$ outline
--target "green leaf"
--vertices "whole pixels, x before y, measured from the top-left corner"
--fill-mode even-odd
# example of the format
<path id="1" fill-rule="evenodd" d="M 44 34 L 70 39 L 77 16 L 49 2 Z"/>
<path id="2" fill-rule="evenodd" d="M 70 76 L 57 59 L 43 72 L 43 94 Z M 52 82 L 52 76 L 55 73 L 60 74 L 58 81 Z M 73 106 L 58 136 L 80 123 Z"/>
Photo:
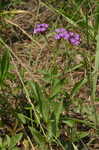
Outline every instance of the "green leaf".
<path id="1" fill-rule="evenodd" d="M 16 145 L 21 139 L 23 135 L 23 133 L 20 133 L 14 136 L 12 136 L 10 140 L 11 140 L 10 145 L 9 149 L 10 148 L 11 149 L 16 146 Z"/>
<path id="2" fill-rule="evenodd" d="M 9 147 L 10 145 L 10 138 L 7 134 L 6 137 L 3 142 L 3 147 Z"/>
<path id="3" fill-rule="evenodd" d="M 7 145 L 10 146 L 10 141 L 11 143 L 10 139 L 11 138 L 7 135 L 6 134 Z"/>
<path id="4" fill-rule="evenodd" d="M 63 104 L 61 101 L 60 103 L 56 102 L 57 103 L 54 102 L 51 107 L 52 107 L 52 111 L 53 111 L 50 119 L 48 125 L 48 136 L 50 140 L 52 137 L 58 137 L 60 133 L 59 130 L 59 124 L 60 116 L 63 110 Z"/>
<path id="5" fill-rule="evenodd" d="M 78 124 L 77 123 L 79 124 L 80 123 L 88 126 L 89 127 L 96 129 L 94 123 L 90 122 L 91 121 L 82 120 L 74 118 L 69 118 L 68 117 L 64 118 L 64 120 L 62 122 L 67 124 L 68 126 L 72 127 L 76 124 L 74 123 Z M 88 109 L 88 111 L 89 111 L 89 110 Z M 84 112 L 85 112 L 85 111 L 84 110 Z"/>
<path id="6" fill-rule="evenodd" d="M 29 82 L 30 85 L 32 89 L 32 94 L 33 92 L 34 99 L 38 100 L 39 99 L 37 90 L 36 85 L 36 83 L 35 83 L 31 81 L 32 82 Z"/>
<path id="7" fill-rule="evenodd" d="M 95 72 L 96 74 L 99 69 L 99 30 L 98 28 L 98 32 L 96 37 L 97 43 L 96 51 L 95 62 Z"/>
<path id="8" fill-rule="evenodd" d="M 51 141 L 53 137 L 57 137 L 56 138 L 60 135 L 59 129 L 56 123 L 56 118 L 54 112 L 53 112 L 47 127 L 48 131 L 48 135 L 47 136 L 49 141 Z"/>
<path id="9" fill-rule="evenodd" d="M 86 132 L 80 131 L 82 132 L 76 132 L 76 138 L 73 139 L 74 143 L 75 142 L 82 139 L 83 138 L 89 135 L 89 134 L 90 133 Z"/>
<path id="10" fill-rule="evenodd" d="M 41 149 L 45 150 L 42 148 L 44 148 L 46 140 L 44 136 L 41 135 L 39 131 L 37 131 L 34 127 L 30 127 L 29 125 L 29 128 L 31 132 L 31 134 L 32 134 L 35 141 L 35 142 L 41 146 Z"/>
<path id="11" fill-rule="evenodd" d="M 95 15 L 95 28 L 96 34 L 98 32 L 99 24 L 99 2 L 97 0 L 96 5 L 95 12 L 96 10 Z"/>
<path id="12" fill-rule="evenodd" d="M 9 69 L 9 67 L 10 57 L 9 52 L 10 51 L 6 50 L 3 55 L 0 63 L 0 82 L 1 84 L 6 77 Z"/>
<path id="13" fill-rule="evenodd" d="M 1 150 L 7 150 L 7 149 L 2 147 L 2 149 L 0 149 Z"/>
<path id="14" fill-rule="evenodd" d="M 53 129 L 53 121 L 55 120 L 50 120 L 47 126 L 47 132 L 48 130 L 47 135 L 49 142 L 53 136 L 53 132 L 54 134 Z M 55 127 L 54 130 L 55 132 Z"/>
<path id="15" fill-rule="evenodd" d="M 77 94 L 78 94 L 79 91 L 82 87 L 84 85 L 87 83 L 87 79 L 85 79 L 87 78 L 83 79 L 76 83 L 73 88 L 71 92 L 71 97 L 73 97 Z"/>
<path id="16" fill-rule="evenodd" d="M 39 83 L 34 82 L 36 83 L 31 82 L 30 84 L 32 88 L 33 93 L 35 98 L 38 103 L 40 111 L 40 113 L 41 113 L 43 118 L 45 122 L 48 122 L 49 118 L 49 108 L 50 110 L 49 105 L 48 99 L 46 99 L 43 93 L 41 87 L 37 84 Z"/>
<path id="17" fill-rule="evenodd" d="M 73 143 L 72 143 L 74 150 L 78 150 L 77 146 Z"/>
<path id="18" fill-rule="evenodd" d="M 59 121 L 61 113 L 62 113 L 63 109 L 63 102 L 59 102 L 61 103 L 57 103 L 56 107 L 53 109 L 55 109 L 54 112 L 55 112 L 56 124 L 58 126 Z"/>
<path id="19" fill-rule="evenodd" d="M 26 122 L 25 115 L 24 115 L 21 113 L 17 113 L 18 118 L 22 121 L 23 124 L 27 123 Z"/>
<path id="20" fill-rule="evenodd" d="M 2 138 L 0 136 L 0 148 L 2 148 Z"/>
<path id="21" fill-rule="evenodd" d="M 19 148 L 15 147 L 10 150 L 21 150 Z"/>
<path id="22" fill-rule="evenodd" d="M 51 97 L 54 97 L 61 92 L 61 88 L 63 87 L 64 83 L 64 79 L 60 80 L 61 79 L 54 79 L 53 84 Z"/>
<path id="23" fill-rule="evenodd" d="M 64 120 L 63 123 L 64 123 L 68 126 L 71 127 L 71 128 L 75 126 L 75 121 L 73 120 Z"/>

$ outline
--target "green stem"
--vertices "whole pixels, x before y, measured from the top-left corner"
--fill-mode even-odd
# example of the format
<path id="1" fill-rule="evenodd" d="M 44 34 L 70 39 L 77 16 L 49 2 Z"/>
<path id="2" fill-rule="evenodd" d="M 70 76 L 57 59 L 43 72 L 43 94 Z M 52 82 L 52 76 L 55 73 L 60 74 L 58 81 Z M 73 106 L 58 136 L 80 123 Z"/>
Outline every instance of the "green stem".
<path id="1" fill-rule="evenodd" d="M 60 45 L 60 40 L 57 40 L 56 43 L 56 48 L 54 49 L 53 56 L 53 65 L 55 69 L 56 66 L 57 53 L 59 51 Z"/>
<path id="2" fill-rule="evenodd" d="M 96 110 L 95 103 L 96 96 L 96 92 L 97 88 L 96 90 L 97 82 L 97 80 L 99 68 L 99 30 L 98 28 L 98 33 L 96 37 L 97 42 L 96 51 L 95 62 L 95 66 L 93 74 L 94 76 L 93 75 L 93 80 L 92 93 L 92 99 L 93 109 L 95 117 L 95 124 L 97 130 L 98 122 Z"/>
<path id="3" fill-rule="evenodd" d="M 44 34 L 45 35 L 42 34 L 45 40 L 47 46 L 49 47 L 49 43 L 46 35 Z"/>
<path id="4" fill-rule="evenodd" d="M 89 31 L 88 20 L 89 22 L 88 15 L 88 8 L 89 0 L 87 0 L 86 7 L 86 29 L 87 41 L 87 49 L 89 49 Z"/>

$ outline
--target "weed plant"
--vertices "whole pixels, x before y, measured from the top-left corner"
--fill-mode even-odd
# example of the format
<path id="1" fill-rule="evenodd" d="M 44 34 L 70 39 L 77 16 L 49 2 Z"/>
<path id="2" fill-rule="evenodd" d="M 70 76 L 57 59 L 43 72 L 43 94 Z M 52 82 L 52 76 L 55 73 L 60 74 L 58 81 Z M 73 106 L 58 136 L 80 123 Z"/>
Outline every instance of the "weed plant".
<path id="1" fill-rule="evenodd" d="M 23 0 L 13 1 L 5 1 L 0 2 L 0 21 L 1 19 L 0 27 L 0 58 L 0 150 L 45 150 L 94 150 L 99 149 L 98 143 L 99 137 L 99 113 L 98 109 L 99 95 L 99 87 L 98 83 L 99 73 L 99 2 L 96 0 L 47 0 L 49 1 L 41 0 L 28 2 Z"/>

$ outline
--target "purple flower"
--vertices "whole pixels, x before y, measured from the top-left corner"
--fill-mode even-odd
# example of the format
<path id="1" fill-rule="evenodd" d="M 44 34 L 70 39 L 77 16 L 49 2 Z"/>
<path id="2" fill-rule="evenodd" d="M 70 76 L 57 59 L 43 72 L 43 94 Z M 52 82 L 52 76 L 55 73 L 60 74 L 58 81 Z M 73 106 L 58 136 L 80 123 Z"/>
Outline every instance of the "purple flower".
<path id="1" fill-rule="evenodd" d="M 35 29 L 34 27 L 33 33 L 35 34 L 40 33 L 44 33 L 48 28 L 48 24 L 42 23 L 44 24 L 37 24 Z"/>
<path id="2" fill-rule="evenodd" d="M 76 40 L 80 40 L 80 35 L 79 34 L 75 34 L 75 38 Z"/>
<path id="3" fill-rule="evenodd" d="M 34 28 L 33 34 L 34 32 L 34 34 L 39 33 L 41 29 L 39 28 Z"/>
<path id="4" fill-rule="evenodd" d="M 43 28 L 41 27 L 48 28 L 48 24 L 42 23 L 44 24 L 37 24 L 36 27 L 39 28 Z"/>
<path id="5" fill-rule="evenodd" d="M 76 33 L 72 32 L 69 32 L 70 36 L 69 38 L 69 42 L 73 45 L 79 45 L 81 40 L 80 37 L 80 35 Z"/>
<path id="6" fill-rule="evenodd" d="M 74 36 L 74 32 L 69 32 L 70 37 L 71 36 Z"/>
<path id="7" fill-rule="evenodd" d="M 70 38 L 69 40 L 72 45 L 79 45 L 80 43 L 80 41 L 75 39 L 76 38 Z"/>
<path id="8" fill-rule="evenodd" d="M 62 38 L 67 40 L 67 38 L 68 40 L 70 36 L 68 31 L 63 28 L 58 28 L 60 29 L 56 29 L 55 31 L 57 34 L 55 36 L 56 41 L 57 40 L 62 39 Z"/>
<path id="9" fill-rule="evenodd" d="M 59 33 L 67 31 L 63 28 L 59 28 L 54 31 L 57 33 Z"/>
<path id="10" fill-rule="evenodd" d="M 61 39 L 60 35 L 58 34 L 56 34 L 54 38 L 57 40 Z"/>
<path id="11" fill-rule="evenodd" d="M 63 33 L 59 33 L 55 35 L 55 38 L 56 40 L 64 38 L 65 34 Z"/>
<path id="12" fill-rule="evenodd" d="M 68 40 L 70 36 L 68 31 L 65 31 L 64 34 L 64 39 L 67 40 Z"/>
<path id="13" fill-rule="evenodd" d="M 80 35 L 76 33 L 69 31 L 65 30 L 67 29 L 61 28 L 59 28 L 55 30 L 56 34 L 54 38 L 57 40 L 59 40 L 63 38 L 63 39 L 67 40 L 73 45 L 79 45 L 81 40 L 80 37 Z"/>

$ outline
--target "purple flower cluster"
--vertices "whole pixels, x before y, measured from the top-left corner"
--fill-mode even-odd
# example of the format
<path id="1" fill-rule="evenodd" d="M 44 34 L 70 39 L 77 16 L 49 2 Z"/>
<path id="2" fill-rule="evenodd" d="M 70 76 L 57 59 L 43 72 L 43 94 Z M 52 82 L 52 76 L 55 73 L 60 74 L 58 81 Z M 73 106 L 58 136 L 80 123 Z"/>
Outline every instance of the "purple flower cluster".
<path id="1" fill-rule="evenodd" d="M 42 23 L 44 24 L 37 24 L 33 31 L 34 34 L 40 33 L 44 33 L 48 28 L 48 24 Z"/>
<path id="2" fill-rule="evenodd" d="M 55 39 L 58 40 L 63 38 L 63 39 L 67 40 L 73 45 L 79 45 L 80 43 L 80 35 L 76 33 L 68 31 L 63 28 L 58 28 L 60 29 L 56 29 L 55 32 L 58 34 L 55 35 Z"/>
<path id="3" fill-rule="evenodd" d="M 54 38 L 57 40 L 63 39 L 67 40 L 73 45 L 79 45 L 81 40 L 80 37 L 80 35 L 76 33 L 69 31 L 63 28 L 59 28 L 55 30 L 56 34 Z M 49 25 L 45 23 L 41 24 L 37 24 L 33 31 L 34 34 L 41 33 L 43 34 L 44 33 L 47 31 Z"/>

